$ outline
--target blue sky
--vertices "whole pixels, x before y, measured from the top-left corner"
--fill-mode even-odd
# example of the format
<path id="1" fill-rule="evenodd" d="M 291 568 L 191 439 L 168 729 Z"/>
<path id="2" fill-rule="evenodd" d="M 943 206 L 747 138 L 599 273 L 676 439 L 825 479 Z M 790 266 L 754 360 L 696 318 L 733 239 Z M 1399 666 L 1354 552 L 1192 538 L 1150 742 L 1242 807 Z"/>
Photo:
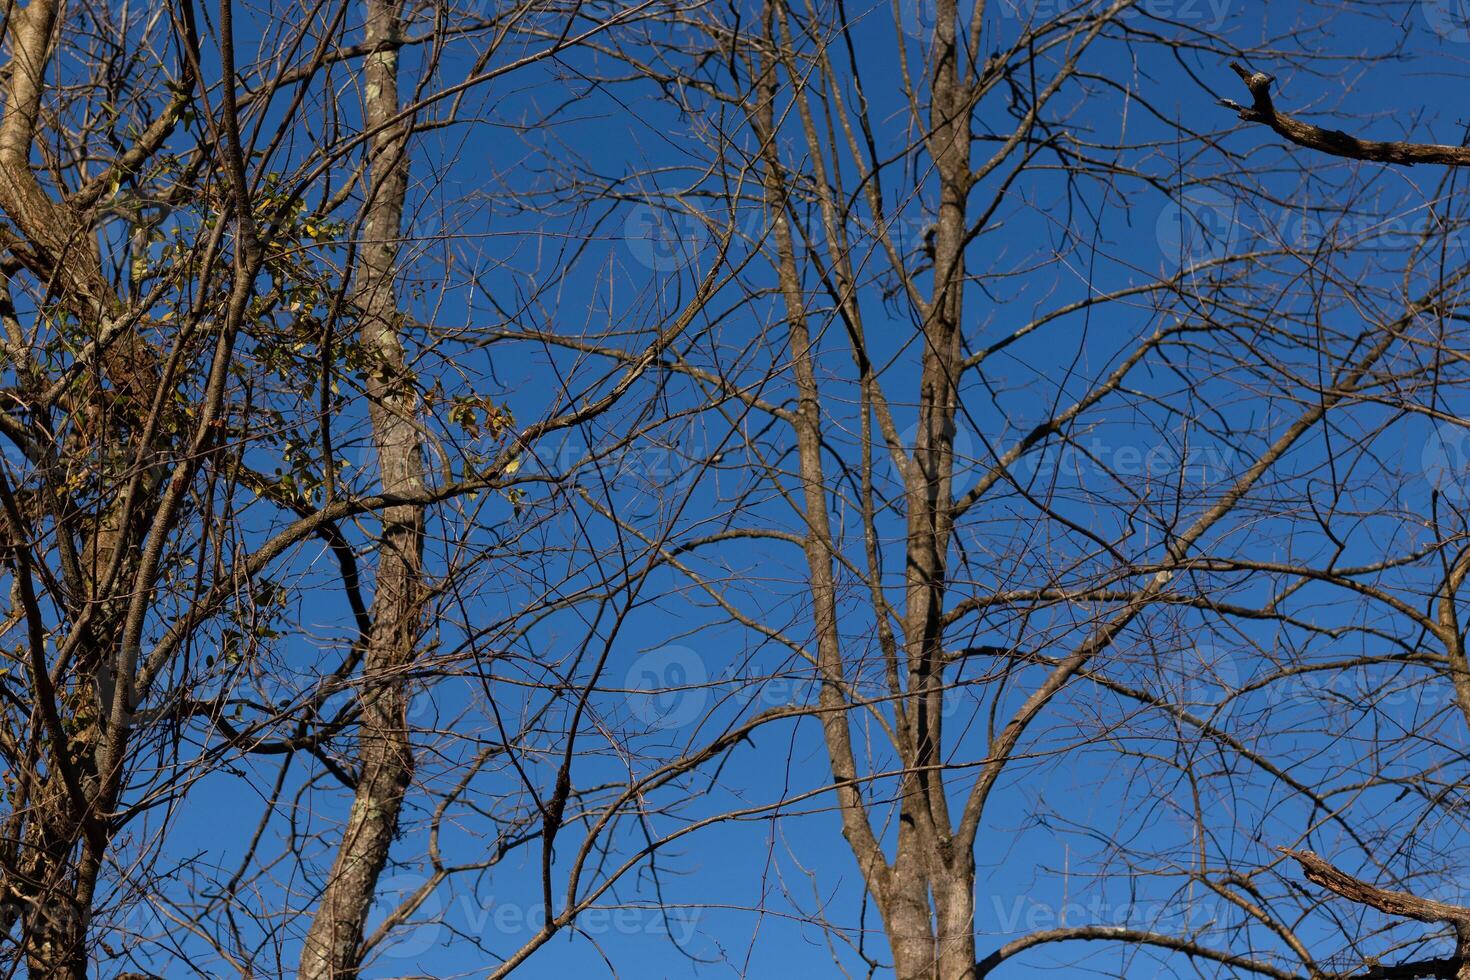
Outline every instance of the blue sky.
<path id="1" fill-rule="evenodd" d="M 1324 115 L 1363 135 L 1459 141 L 1466 125 L 1460 75 L 1470 44 L 1457 4 L 1249 4 L 1236 0 L 1154 0 L 1128 25 L 1146 29 L 1150 11 L 1222 38 L 1179 53 L 1107 41 L 1088 54 L 1091 69 L 1122 88 L 1075 104 L 1070 132 L 1101 145 L 1130 144 L 1119 158 L 1151 179 L 1100 180 L 1045 168 L 1017 185 L 968 254 L 971 268 L 995 272 L 967 298 L 966 341 L 979 350 L 1045 309 L 1251 249 L 1312 251 L 1320 236 L 1375 241 L 1334 263 L 1335 282 L 1359 282 L 1367 306 L 1395 295 L 1407 241 L 1442 213 L 1464 214 L 1438 173 L 1309 162 L 1266 130 L 1245 128 L 1202 147 L 1181 132 L 1219 133 L 1233 123 L 1215 97 L 1242 98 L 1228 48 L 1271 41 L 1281 109 Z M 697 115 L 674 112 L 649 85 L 589 83 L 611 63 L 580 51 L 497 82 L 456 125 L 424 135 L 415 151 L 410 236 L 424 244 L 410 272 L 410 307 L 424 322 L 493 331 L 507 310 L 552 284 L 515 322 L 572 332 L 647 325 L 685 301 L 715 246 L 699 219 L 653 212 L 634 195 L 705 190 Z M 1129 841 L 1187 867 L 1193 847 L 1249 864 L 1298 838 L 1313 808 L 1260 774 L 1241 773 L 1238 791 L 1216 777 L 1241 763 L 1211 743 L 1176 739 L 1168 722 L 1094 686 L 1078 685 L 1033 734 L 1044 754 L 1014 766 L 988 811 L 978 854 L 977 927 L 981 955 L 1013 936 L 1058 924 L 1130 924 L 1188 933 L 1234 914 L 1161 865 L 1148 876 L 1123 875 Z M 658 853 L 656 869 L 630 872 L 576 931 L 557 937 L 520 969 L 521 976 L 823 976 L 864 972 L 857 952 L 810 922 L 823 916 L 882 958 L 882 931 L 825 795 L 804 796 L 831 778 L 813 723 L 768 725 L 719 766 L 649 800 L 648 828 L 665 834 L 702 817 L 800 799 L 700 830 Z M 517 660 L 438 680 L 415 700 L 415 718 L 437 728 L 483 723 L 485 691 L 517 715 L 541 696 L 505 679 L 533 679 L 606 642 L 609 653 L 593 712 L 627 740 L 589 733 L 577 780 L 617 779 L 755 709 L 810 700 L 809 674 L 783 649 L 718 616 L 677 571 L 659 567 L 640 583 L 617 632 L 583 608 L 546 617 L 517 641 Z M 1348 696 L 1331 740 L 1315 725 L 1332 689 L 1277 684 L 1220 707 L 1221 692 L 1289 660 L 1357 653 L 1268 625 L 1220 626 L 1182 617 L 1169 626 L 1196 639 L 1167 664 L 1119 657 L 1119 676 L 1165 678 L 1309 784 L 1347 785 L 1391 726 L 1450 756 L 1467 741 L 1442 689 L 1395 665 L 1345 675 L 1383 700 L 1357 717 Z M 1167 412 L 1102 406 L 1079 449 L 1052 444 L 1017 471 L 1056 493 L 1056 512 L 1123 538 L 1140 558 L 1160 546 L 1145 528 L 1123 534 L 1122 499 L 1183 474 L 1186 508 L 1219 491 L 1261 444 L 1220 438 L 1220 430 L 1279 424 L 1300 409 L 1287 385 L 1237 365 L 1187 382 L 1156 364 L 1138 382 Z M 1006 349 L 966 382 L 958 448 L 980 465 L 1126 352 L 1135 338 L 1175 314 L 1141 304 L 1109 304 Z M 510 619 L 548 582 L 589 576 L 568 542 L 614 547 L 608 522 L 571 513 L 534 485 L 524 514 L 491 497 L 472 532 L 445 518 L 432 551 L 437 569 L 479 547 L 489 554 L 464 602 L 446 597 L 431 631 L 439 652 L 455 649 L 472 625 Z M 366 976 L 481 974 L 528 938 L 541 911 L 539 846 L 529 844 L 486 873 L 458 876 L 380 949 Z M 1458 432 L 1367 405 L 1295 451 L 1282 466 L 1297 487 L 1329 468 L 1337 438 L 1368 434 L 1377 466 L 1349 496 L 1362 515 L 1344 549 L 1345 563 L 1407 548 L 1434 485 L 1465 445 Z M 701 409 L 699 388 L 673 377 L 659 399 L 683 414 L 616 459 L 623 481 L 603 493 L 639 526 L 689 534 L 720 521 L 749 477 L 734 465 L 679 482 L 676 498 L 650 491 L 758 419 Z M 226 877 L 276 775 L 273 760 L 241 760 L 236 771 L 204 778 L 170 819 L 162 852 L 182 865 L 177 888 L 187 893 L 194 859 Z M 525 423 L 547 414 L 558 377 L 593 378 L 594 364 L 518 341 L 425 358 L 424 373 L 493 395 Z M 805 636 L 802 555 L 785 543 L 740 542 L 703 567 L 724 569 L 740 602 Z M 978 510 L 960 530 L 956 595 L 1035 574 L 1019 496 Z M 340 653 L 349 620 L 329 572 L 304 551 L 290 562 L 305 588 L 283 618 L 298 626 L 271 655 L 307 679 Z M 881 148 L 908 140 L 896 82 L 892 7 L 848 6 Z M 996 975 L 1190 976 L 1186 959 L 1090 943 L 1031 951 Z M 759 376 L 773 356 L 756 343 L 776 318 L 771 303 L 739 303 L 732 289 L 690 356 Z M 1264 560 L 1333 546 L 1304 514 L 1251 514 L 1218 531 L 1218 547 Z M 899 428 L 913 424 L 913 324 L 869 289 L 862 299 L 875 352 L 887 357 Z M 1321 302 L 1335 331 L 1351 334 L 1352 299 L 1278 257 L 1256 274 L 1290 312 Z M 851 370 L 833 323 L 818 314 L 834 454 L 857 453 Z M 559 204 L 545 160 L 571 158 L 624 193 L 583 210 Z M 421 882 L 427 797 L 421 792 L 383 888 L 391 899 Z M 949 758 L 962 766 L 984 755 L 982 693 L 955 692 Z M 631 403 L 569 438 L 560 461 L 615 438 L 646 409 L 652 383 Z M 493 823 L 467 806 L 441 841 L 450 860 L 470 860 L 493 842 Z M 426 734 L 420 776 L 435 781 L 477 750 L 474 740 Z M 991 3 L 987 30 L 1000 45 L 1019 29 L 1018 13 L 1049 16 L 1054 0 Z M 769 491 L 743 501 L 738 520 L 792 528 L 791 512 Z M 480 791 L 504 807 L 518 802 L 517 773 L 502 761 L 481 774 Z M 1029 638 L 1077 636 L 1076 611 L 1053 607 L 1024 625 Z M 1314 352 L 1286 337 L 1260 339 L 1286 369 L 1312 376 Z M 1365 826 L 1393 826 L 1398 802 L 1368 790 L 1351 805 Z M 301 881 L 269 877 L 249 901 L 273 911 Z M 924 187 L 895 218 L 909 240 L 926 225 Z M 305 798 L 329 820 L 346 812 L 346 794 L 321 787 Z M 1022 669 L 1009 691 L 976 685 L 1004 715 L 1032 676 Z M 909 57 L 918 56 L 926 8 L 902 8 Z M 1195 786 L 1159 759 L 1179 752 L 1212 776 Z M 1299 600 L 1330 619 L 1341 596 L 1307 588 Z M 1005 641 L 1004 623 L 956 636 L 956 644 Z M 1464 263 L 1467 240 L 1454 229 L 1444 234 L 1446 263 Z M 1000 102 L 983 106 L 976 132 L 1009 125 Z M 644 831 L 632 818 L 621 823 L 613 853 L 636 845 Z M 1194 841 L 1187 809 L 1209 810 L 1210 842 Z M 1352 845 L 1329 823 L 1312 842 L 1323 852 Z M 636 693 L 647 681 L 690 686 L 678 696 Z M 1331 923 L 1308 919 L 1301 934 L 1331 944 Z M 1422 827 L 1430 843 L 1454 839 L 1452 820 Z M 855 603 L 850 632 L 857 650 L 871 629 Z M 1054 546 L 1086 565 L 1080 544 L 1060 533 Z M 1459 893 L 1454 876 L 1425 883 L 1449 900 Z M 537 192 L 535 212 L 518 207 L 506 191 Z M 745 276 L 770 285 L 769 267 L 755 259 Z M 440 67 L 446 79 L 466 68 L 462 51 Z M 285 813 L 267 823 L 267 840 L 285 833 Z M 1265 585 L 1242 584 L 1235 599 L 1259 598 Z M 282 935 L 281 961 L 294 964 L 293 940 Z M 573 844 L 565 837 L 556 857 L 563 872 Z M 1178 424 L 1192 405 L 1205 425 Z M 1255 929 L 1255 948 L 1281 950 Z"/>

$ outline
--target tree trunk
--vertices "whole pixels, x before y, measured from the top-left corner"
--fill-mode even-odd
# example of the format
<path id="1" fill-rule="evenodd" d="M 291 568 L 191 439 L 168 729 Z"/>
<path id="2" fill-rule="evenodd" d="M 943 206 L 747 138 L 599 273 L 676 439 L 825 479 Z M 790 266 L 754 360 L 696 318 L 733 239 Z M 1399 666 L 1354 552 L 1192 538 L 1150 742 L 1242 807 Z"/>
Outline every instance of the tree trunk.
<path id="1" fill-rule="evenodd" d="M 386 507 L 379 546 L 371 632 L 365 657 L 359 739 L 359 781 L 341 843 L 303 949 L 299 976 L 327 980 L 357 976 L 364 926 L 398 826 L 403 799 L 412 777 L 413 757 L 406 719 L 408 696 L 403 669 L 411 662 L 420 632 L 424 509 L 414 505 Z M 420 437 L 413 421 L 418 403 L 405 368 L 393 279 L 408 171 L 407 128 L 380 130 L 371 140 L 373 180 L 362 234 L 356 288 L 363 343 L 378 361 L 367 382 L 371 419 L 384 492 L 391 494 L 419 490 L 423 485 Z M 398 112 L 397 55 L 392 49 L 367 56 L 365 125 L 371 130 L 386 124 Z M 396 0 L 367 0 L 367 45 L 395 38 L 400 27 Z"/>

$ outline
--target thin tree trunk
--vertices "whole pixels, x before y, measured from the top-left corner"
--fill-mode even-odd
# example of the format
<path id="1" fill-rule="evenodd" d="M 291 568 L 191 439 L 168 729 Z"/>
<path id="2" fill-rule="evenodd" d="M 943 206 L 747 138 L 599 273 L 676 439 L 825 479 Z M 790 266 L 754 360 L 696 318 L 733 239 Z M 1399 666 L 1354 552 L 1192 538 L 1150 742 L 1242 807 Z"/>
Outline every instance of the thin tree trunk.
<path id="1" fill-rule="evenodd" d="M 386 507 L 378 550 L 376 584 L 362 690 L 358 786 L 334 864 L 305 942 L 299 976 L 324 980 L 356 976 L 359 967 L 364 926 L 398 826 L 402 803 L 414 769 L 406 718 L 408 694 L 402 669 L 412 660 L 421 624 L 423 508 L 415 505 Z M 418 404 L 406 372 L 393 277 L 408 173 L 407 128 L 382 130 L 371 142 L 373 180 L 363 231 L 356 282 L 362 341 L 378 362 L 367 383 L 371 419 L 384 492 L 392 494 L 417 490 L 423 485 L 420 437 L 413 420 Z M 399 111 L 397 52 L 383 51 L 366 57 L 365 124 L 370 130 L 385 124 Z M 397 0 L 367 0 L 367 45 L 395 38 L 400 27 Z"/>
<path id="2" fill-rule="evenodd" d="M 968 94 L 957 78 L 954 0 L 940 0 L 939 19 L 950 26 L 939 31 L 932 97 L 930 151 L 940 166 L 941 206 L 935 245 L 935 288 L 931 314 L 923 325 L 919 435 L 904 476 L 907 490 L 905 647 L 908 683 L 894 707 L 897 745 L 904 764 L 897 845 L 891 865 L 884 856 L 856 783 L 842 647 L 837 625 L 832 535 L 821 455 L 821 402 L 794 241 L 785 216 L 789 194 L 777 146 L 776 100 L 778 66 L 784 65 L 795 91 L 795 111 L 804 124 L 814 167 L 821 167 L 821 138 L 805 109 L 799 71 L 781 26 L 785 13 L 781 0 L 772 0 L 765 10 L 764 34 L 771 56 L 760 77 L 758 107 L 752 118 L 766 165 L 765 182 L 778 258 L 778 280 L 786 306 L 790 358 L 799 404 L 794 416 L 807 529 L 805 544 L 818 647 L 823 733 L 838 795 L 844 832 L 882 919 L 899 980 L 961 980 L 974 974 L 974 852 L 954 842 L 942 778 L 936 774 L 942 746 L 943 612 L 952 521 L 953 444 L 958 397 L 955 382 L 961 371 L 960 331 L 965 205 L 971 179 L 964 108 Z M 826 224 L 835 275 L 844 275 L 838 221 Z M 814 184 L 825 187 L 828 175 L 818 171 Z"/>

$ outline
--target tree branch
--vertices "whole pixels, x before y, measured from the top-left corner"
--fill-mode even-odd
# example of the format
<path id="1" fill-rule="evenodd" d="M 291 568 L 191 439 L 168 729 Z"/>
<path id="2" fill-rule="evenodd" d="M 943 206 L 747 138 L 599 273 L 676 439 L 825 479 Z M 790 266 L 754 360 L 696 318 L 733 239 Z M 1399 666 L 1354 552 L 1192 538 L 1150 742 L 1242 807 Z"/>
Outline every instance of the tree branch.
<path id="1" fill-rule="evenodd" d="M 1470 980 L 1470 908 L 1426 899 L 1406 893 L 1379 888 L 1341 871 L 1313 852 L 1279 848 L 1281 852 L 1297 862 L 1309 880 L 1344 898 L 1387 914 L 1426 922 L 1451 924 L 1456 932 L 1456 952 L 1454 957 L 1442 960 L 1427 960 L 1387 967 L 1373 965 L 1363 978 L 1389 977 L 1447 977 L 1456 980 Z"/>
<path id="2" fill-rule="evenodd" d="M 1229 99 L 1220 99 L 1219 104 L 1236 112 L 1244 121 L 1264 124 L 1293 143 L 1312 149 L 1342 157 L 1404 165 L 1424 163 L 1458 166 L 1470 165 L 1470 147 L 1393 141 L 1362 140 L 1339 130 L 1327 130 L 1275 110 L 1270 91 L 1275 76 L 1261 72 L 1252 73 L 1233 60 L 1229 65 L 1240 77 L 1252 96 L 1253 104 L 1246 106 Z"/>
<path id="3" fill-rule="evenodd" d="M 1209 960 L 1259 975 L 1286 980 L 1298 980 L 1298 975 L 1291 971 L 1245 956 L 1214 949 L 1188 939 L 1121 926 L 1082 926 L 1059 928 L 1033 933 L 1010 942 L 998 948 L 976 964 L 976 976 L 983 979 L 1005 960 L 1033 947 L 1054 942 L 1103 940 L 1153 946 L 1182 953 L 1193 958 Z"/>

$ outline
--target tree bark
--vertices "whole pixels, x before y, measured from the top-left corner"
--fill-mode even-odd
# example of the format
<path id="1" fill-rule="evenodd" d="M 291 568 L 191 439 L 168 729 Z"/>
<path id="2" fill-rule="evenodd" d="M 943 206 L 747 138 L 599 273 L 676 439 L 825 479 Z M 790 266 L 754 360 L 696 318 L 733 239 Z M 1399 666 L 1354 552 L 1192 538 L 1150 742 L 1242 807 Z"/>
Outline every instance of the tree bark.
<path id="1" fill-rule="evenodd" d="M 364 926 L 398 826 L 404 796 L 412 777 L 414 761 L 407 725 L 408 692 L 403 671 L 413 658 L 421 625 L 424 510 L 419 504 L 386 507 L 378 548 L 377 575 L 362 687 L 358 783 L 339 849 L 303 949 L 299 976 L 322 980 L 357 976 Z M 372 183 L 362 230 L 356 285 L 362 342 L 377 362 L 366 383 L 383 490 L 391 495 L 423 489 L 420 434 L 413 421 L 419 405 L 405 363 L 393 278 L 408 174 L 407 126 L 380 129 L 370 142 Z M 398 111 L 398 53 L 392 47 L 365 57 L 365 124 L 370 131 L 387 125 Z M 394 41 L 400 29 L 397 0 L 367 0 L 367 45 Z"/>

